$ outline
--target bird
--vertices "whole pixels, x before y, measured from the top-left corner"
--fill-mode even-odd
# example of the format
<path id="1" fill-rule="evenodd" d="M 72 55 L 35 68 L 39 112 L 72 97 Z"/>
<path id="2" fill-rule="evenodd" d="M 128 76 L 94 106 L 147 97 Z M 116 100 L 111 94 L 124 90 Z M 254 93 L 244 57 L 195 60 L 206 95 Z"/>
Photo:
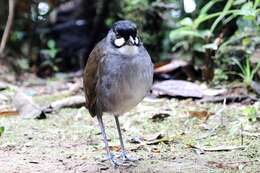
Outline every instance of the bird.
<path id="1" fill-rule="evenodd" d="M 86 106 L 91 116 L 97 118 L 105 146 L 107 160 L 109 160 L 112 165 L 116 167 L 124 163 L 129 161 L 132 163 L 136 159 L 131 158 L 126 151 L 123 140 L 122 133 L 120 128 L 119 117 L 133 108 L 140 102 L 141 102 L 150 90 L 153 82 L 153 64 L 149 54 L 143 45 L 136 24 L 129 20 L 119 20 L 113 24 L 105 37 L 94 47 L 89 56 L 86 63 L 83 75 L 83 85 L 86 101 Z M 115 155 L 111 153 L 102 117 L 104 112 L 114 116 L 120 142 L 120 160 L 116 159 Z"/>

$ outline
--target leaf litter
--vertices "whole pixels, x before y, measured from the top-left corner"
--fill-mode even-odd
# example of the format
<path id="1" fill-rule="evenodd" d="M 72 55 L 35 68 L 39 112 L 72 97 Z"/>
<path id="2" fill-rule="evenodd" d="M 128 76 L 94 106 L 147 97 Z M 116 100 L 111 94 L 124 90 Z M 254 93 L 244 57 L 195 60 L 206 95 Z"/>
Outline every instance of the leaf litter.
<path id="1" fill-rule="evenodd" d="M 209 168 L 212 172 L 230 172 L 240 170 L 246 172 L 258 172 L 260 165 L 259 161 L 260 155 L 260 126 L 259 121 L 250 122 L 242 112 L 247 106 L 240 103 L 232 103 L 228 105 L 222 100 L 220 104 L 206 103 L 208 102 L 201 103 L 188 99 L 179 100 L 174 99 L 155 99 L 146 99 L 135 108 L 124 116 L 120 117 L 120 121 L 123 125 L 123 134 L 126 140 L 126 147 L 130 155 L 136 156 L 143 159 L 137 163 L 137 167 L 123 168 L 119 168 L 119 171 L 123 172 L 208 172 Z M 44 172 L 48 171 L 69 172 L 114 172 L 115 170 L 111 168 L 108 162 L 100 163 L 101 158 L 105 155 L 101 136 L 96 119 L 92 119 L 85 109 L 79 109 L 72 106 L 62 106 L 54 111 L 47 113 L 46 119 L 41 121 L 34 119 L 24 119 L 19 116 L 7 116 L 0 118 L 0 127 L 4 127 L 5 130 L 0 139 L 0 172 Z M 83 96 L 82 90 L 78 86 L 75 92 L 55 92 L 43 95 L 32 95 L 32 99 L 41 109 L 48 107 L 51 103 L 65 99 L 72 96 L 79 95 Z M 113 117 L 108 115 L 104 115 L 104 121 L 108 135 L 110 139 L 109 143 L 114 153 L 120 152 L 118 136 Z M 253 104 L 257 111 L 256 116 L 258 117 L 259 107 L 260 103 L 257 101 Z M 241 146 L 241 134 L 243 134 L 243 146 Z M 34 85 L 27 85 L 28 89 L 36 86 Z M 231 128 L 236 133 L 230 133 Z M 56 86 L 58 81 L 53 81 Z M 240 124 L 244 124 L 242 130 Z M 193 149 L 197 149 L 198 153 Z"/>

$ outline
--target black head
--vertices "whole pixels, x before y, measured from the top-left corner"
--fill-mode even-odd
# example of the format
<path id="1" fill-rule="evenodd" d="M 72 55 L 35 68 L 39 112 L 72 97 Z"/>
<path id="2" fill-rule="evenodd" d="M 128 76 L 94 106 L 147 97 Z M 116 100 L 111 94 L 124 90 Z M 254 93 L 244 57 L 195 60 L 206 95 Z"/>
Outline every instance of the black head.
<path id="1" fill-rule="evenodd" d="M 140 43 L 139 39 L 137 36 L 137 29 L 136 25 L 132 22 L 128 20 L 121 20 L 113 24 L 112 29 L 116 37 L 117 38 L 113 41 L 115 46 L 117 47 L 121 47 L 126 44 L 130 45 L 134 45 L 138 46 Z"/>

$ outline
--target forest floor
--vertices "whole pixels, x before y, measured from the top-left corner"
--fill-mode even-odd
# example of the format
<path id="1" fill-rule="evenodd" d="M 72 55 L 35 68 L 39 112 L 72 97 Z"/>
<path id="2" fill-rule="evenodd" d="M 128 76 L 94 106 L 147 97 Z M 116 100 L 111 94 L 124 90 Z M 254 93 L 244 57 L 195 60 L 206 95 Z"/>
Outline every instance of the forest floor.
<path id="1" fill-rule="evenodd" d="M 102 172 L 106 173 L 111 172 L 141 172 L 145 173 L 160 172 L 171 173 L 176 172 L 181 173 L 196 172 L 200 173 L 213 172 L 244 172 L 253 173 L 260 172 L 260 122 L 258 117 L 253 123 L 249 121 L 242 112 L 249 107 L 255 107 L 259 117 L 260 107 L 260 101 L 254 102 L 251 106 L 240 103 L 225 104 L 199 103 L 191 99 L 171 99 L 146 97 L 144 101 L 132 110 L 119 118 L 123 132 L 126 147 L 130 155 L 141 159 L 132 166 L 121 166 L 115 169 L 111 167 L 109 161 L 102 162 L 105 152 L 104 147 L 97 120 L 91 117 L 85 108 L 63 108 L 47 114 L 47 119 L 25 119 L 19 116 L 0 116 L 0 126 L 5 128 L 0 140 L 0 173 L 19 173 L 48 172 L 59 173 Z M 68 81 L 55 79 L 46 80 L 40 85 L 34 83 L 39 79 L 32 79 L 21 85 L 25 92 L 30 94 L 35 102 L 44 107 L 53 101 L 68 97 L 65 85 Z M 115 153 L 119 153 L 119 141 L 113 116 L 105 114 L 104 121 L 111 149 Z M 13 89 L 5 89 L 0 92 L 6 99 L 4 104 L 11 104 L 11 99 L 13 95 Z M 55 87 L 64 88 L 57 91 Z M 78 93 L 83 95 L 82 90 Z"/>

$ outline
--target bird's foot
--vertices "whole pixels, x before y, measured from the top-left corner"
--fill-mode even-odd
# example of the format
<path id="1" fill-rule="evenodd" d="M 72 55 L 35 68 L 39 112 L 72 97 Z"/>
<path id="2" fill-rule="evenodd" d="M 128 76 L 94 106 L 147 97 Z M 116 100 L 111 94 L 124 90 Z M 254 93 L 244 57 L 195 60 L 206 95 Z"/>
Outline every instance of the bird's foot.
<path id="1" fill-rule="evenodd" d="M 139 160 L 140 159 L 128 156 L 127 152 L 126 151 L 122 151 L 120 154 L 120 158 L 125 162 L 134 162 Z"/>
<path id="2" fill-rule="evenodd" d="M 111 162 L 109 163 L 111 163 L 113 167 L 117 167 L 123 164 L 123 162 L 121 162 L 115 159 L 115 155 L 114 154 L 110 154 L 102 161 L 107 161 L 107 160 Z"/>

